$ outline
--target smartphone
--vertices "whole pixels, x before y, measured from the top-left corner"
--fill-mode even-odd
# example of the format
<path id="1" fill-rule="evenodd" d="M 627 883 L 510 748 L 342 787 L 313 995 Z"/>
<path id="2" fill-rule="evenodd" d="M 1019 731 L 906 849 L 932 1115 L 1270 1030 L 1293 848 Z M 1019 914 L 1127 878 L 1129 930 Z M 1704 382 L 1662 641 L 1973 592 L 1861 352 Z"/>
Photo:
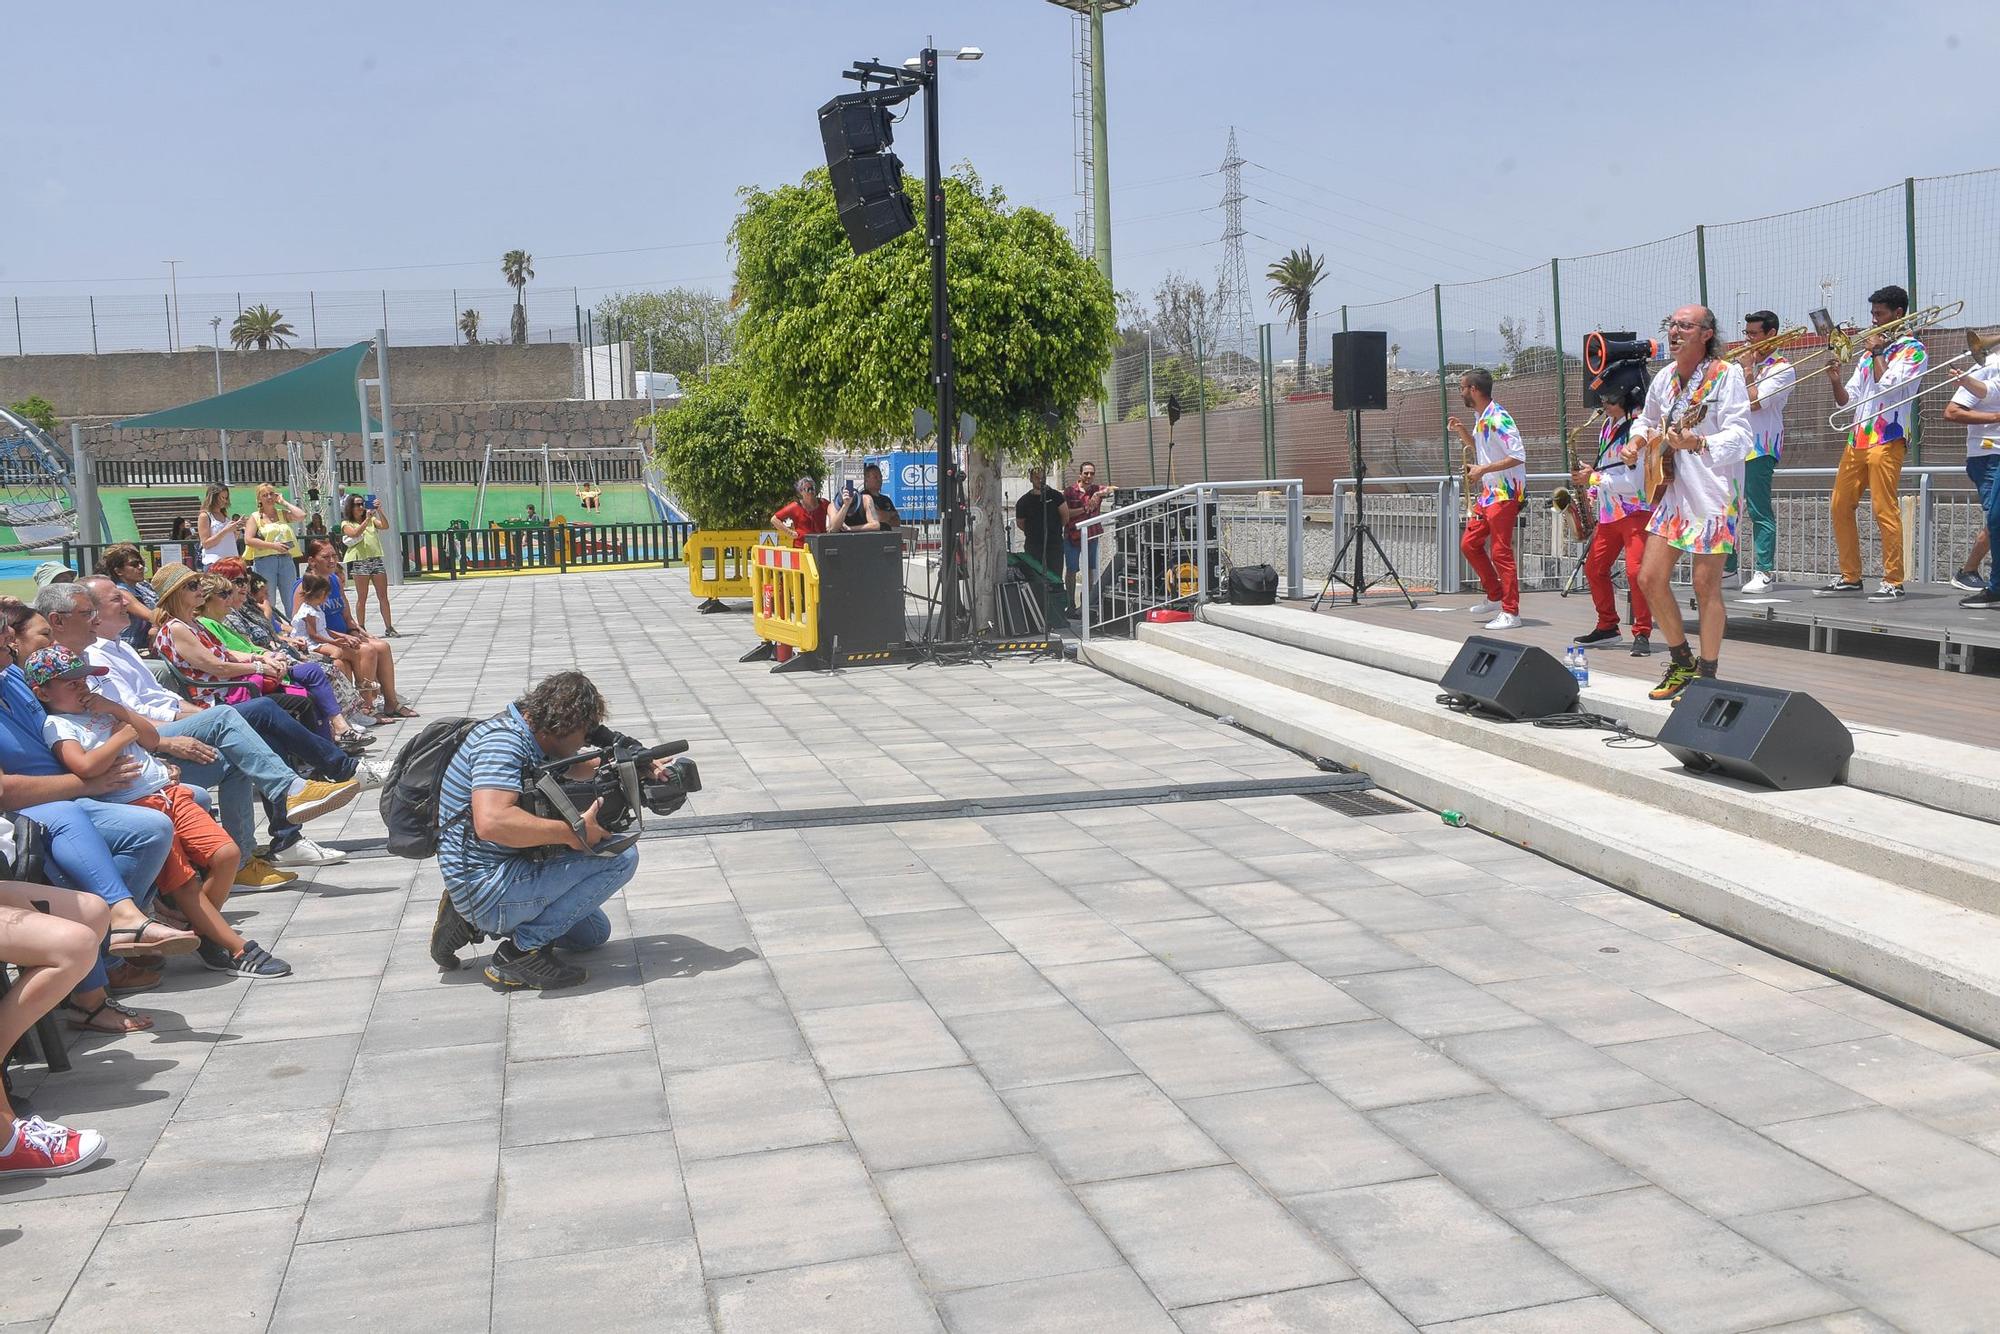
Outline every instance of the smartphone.
<path id="1" fill-rule="evenodd" d="M 364 497 L 364 504 L 366 509 L 373 510 L 377 507 L 377 497 L 375 493 L 367 493 Z"/>
<path id="2" fill-rule="evenodd" d="M 1809 321 L 1816 333 L 1823 337 L 1831 335 L 1837 327 L 1825 307 L 1811 310 L 1808 317 Z"/>

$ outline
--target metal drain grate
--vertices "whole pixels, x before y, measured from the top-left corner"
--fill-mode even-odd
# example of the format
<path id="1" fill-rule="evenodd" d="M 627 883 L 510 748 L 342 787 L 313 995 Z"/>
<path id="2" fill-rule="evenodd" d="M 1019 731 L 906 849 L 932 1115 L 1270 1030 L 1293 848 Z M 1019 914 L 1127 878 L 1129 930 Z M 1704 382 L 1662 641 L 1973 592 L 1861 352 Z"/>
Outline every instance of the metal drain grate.
<path id="1" fill-rule="evenodd" d="M 1411 812 L 1415 808 L 1372 791 L 1334 792 L 1307 794 L 1304 799 L 1334 812 L 1355 817 L 1391 815 Z"/>

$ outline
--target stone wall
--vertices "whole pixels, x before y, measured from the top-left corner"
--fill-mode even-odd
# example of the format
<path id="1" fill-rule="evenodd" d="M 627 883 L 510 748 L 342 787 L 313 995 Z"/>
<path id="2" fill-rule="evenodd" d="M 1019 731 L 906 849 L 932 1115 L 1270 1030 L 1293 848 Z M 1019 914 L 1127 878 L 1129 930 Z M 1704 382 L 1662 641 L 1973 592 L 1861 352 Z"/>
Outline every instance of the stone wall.
<path id="1" fill-rule="evenodd" d="M 216 354 L 209 347 L 173 353 L 141 352 L 0 357 L 0 404 L 38 395 L 51 402 L 63 419 L 121 418 L 168 408 L 214 395 Z M 568 343 L 513 345 L 486 343 L 470 346 L 394 346 L 390 347 L 391 396 L 393 405 L 507 403 L 566 399 L 582 395 L 579 347 Z M 239 388 L 289 370 L 325 354 L 325 348 L 258 351 L 223 350 L 220 357 L 224 390 Z M 373 375 L 372 357 L 363 373 Z"/>
<path id="2" fill-rule="evenodd" d="M 645 401 L 542 400 L 538 401 L 436 403 L 394 408 L 398 432 L 414 432 L 425 458 L 481 458 L 488 444 L 499 446 L 613 447 L 626 444 L 640 437 L 635 422 L 649 410 Z M 219 457 L 219 440 L 215 432 L 113 430 L 108 419 L 84 422 L 84 441 L 92 456 L 101 459 L 170 460 Z M 238 459 L 285 457 L 285 433 L 248 431 L 230 433 L 231 457 Z M 342 456 L 360 457 L 354 436 L 339 440 Z M 393 352 L 390 372 L 397 373 Z"/>

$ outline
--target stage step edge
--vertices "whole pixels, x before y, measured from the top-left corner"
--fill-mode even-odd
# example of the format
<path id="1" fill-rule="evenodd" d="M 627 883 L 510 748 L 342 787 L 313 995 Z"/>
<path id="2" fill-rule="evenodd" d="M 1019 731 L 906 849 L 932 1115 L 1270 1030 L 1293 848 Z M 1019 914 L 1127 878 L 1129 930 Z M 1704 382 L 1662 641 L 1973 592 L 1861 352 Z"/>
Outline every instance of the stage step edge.
<path id="1" fill-rule="evenodd" d="M 1233 715 L 1238 724 L 1286 746 L 1366 772 L 1381 786 L 1426 807 L 1461 810 L 1477 829 L 1535 850 L 1549 859 L 1989 1040 L 2000 1040 L 2000 918 L 1822 860 L 1763 844 L 1749 837 L 1433 736 L 1153 644 L 1099 640 L 1082 647 L 1081 660 L 1115 676 L 1208 712 Z M 1637 830 L 1674 854 L 1669 861 L 1627 847 Z"/>

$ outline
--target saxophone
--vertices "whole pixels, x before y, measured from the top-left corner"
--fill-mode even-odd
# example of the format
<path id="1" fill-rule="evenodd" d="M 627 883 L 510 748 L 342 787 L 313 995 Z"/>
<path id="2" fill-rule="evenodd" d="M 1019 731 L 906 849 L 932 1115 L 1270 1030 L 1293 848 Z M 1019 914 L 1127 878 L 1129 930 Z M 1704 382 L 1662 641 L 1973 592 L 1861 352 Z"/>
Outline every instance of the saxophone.
<path id="1" fill-rule="evenodd" d="M 1550 506 L 1557 511 L 1568 513 L 1573 539 L 1586 545 L 1590 542 L 1597 519 L 1586 494 L 1579 495 L 1566 486 L 1560 486 L 1551 493 Z M 1578 438 L 1604 415 L 1601 406 L 1570 433 L 1565 452 L 1574 457 Z"/>
<path id="2" fill-rule="evenodd" d="M 1476 446 L 1469 438 L 1461 449 L 1461 462 L 1463 503 L 1461 518 L 1468 521 L 1474 515 L 1476 508 L 1476 499 L 1472 481 L 1469 475 L 1476 463 Z"/>

